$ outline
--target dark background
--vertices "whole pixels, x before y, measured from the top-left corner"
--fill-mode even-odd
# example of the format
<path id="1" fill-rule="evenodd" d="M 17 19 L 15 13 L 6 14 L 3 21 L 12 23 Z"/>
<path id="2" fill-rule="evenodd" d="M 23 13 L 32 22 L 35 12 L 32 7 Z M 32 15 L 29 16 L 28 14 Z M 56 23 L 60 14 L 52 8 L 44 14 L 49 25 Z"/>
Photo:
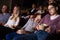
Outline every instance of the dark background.
<path id="1" fill-rule="evenodd" d="M 48 0 L 0 0 L 0 11 L 3 4 L 9 5 L 8 6 L 10 10 L 14 7 L 14 5 L 18 4 L 22 9 L 31 8 L 31 6 L 34 2 L 37 6 L 42 5 L 46 5 L 48 2 Z M 56 0 L 58 4 L 59 2 L 60 4 L 60 0 Z"/>

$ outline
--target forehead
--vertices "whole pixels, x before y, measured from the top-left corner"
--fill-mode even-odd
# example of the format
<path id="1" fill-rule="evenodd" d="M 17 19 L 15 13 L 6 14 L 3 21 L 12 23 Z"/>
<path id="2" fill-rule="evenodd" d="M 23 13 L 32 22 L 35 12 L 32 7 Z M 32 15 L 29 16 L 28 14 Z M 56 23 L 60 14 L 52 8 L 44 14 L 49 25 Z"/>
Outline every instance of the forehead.
<path id="1" fill-rule="evenodd" d="M 55 7 L 53 5 L 49 5 L 48 8 L 48 9 L 53 8 Z"/>
<path id="2" fill-rule="evenodd" d="M 14 9 L 18 9 L 19 8 L 15 6 Z"/>
<path id="3" fill-rule="evenodd" d="M 41 15 L 37 15 L 38 18 L 42 16 Z"/>
<path id="4" fill-rule="evenodd" d="M 5 5 L 3 5 L 3 8 L 7 8 L 7 6 Z"/>

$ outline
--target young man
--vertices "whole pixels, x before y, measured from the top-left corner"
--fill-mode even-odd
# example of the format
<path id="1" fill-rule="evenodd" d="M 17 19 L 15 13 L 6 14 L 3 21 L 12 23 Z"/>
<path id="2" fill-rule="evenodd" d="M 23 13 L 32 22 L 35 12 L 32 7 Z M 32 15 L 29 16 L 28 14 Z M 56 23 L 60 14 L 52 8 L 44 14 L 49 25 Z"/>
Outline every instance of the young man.
<path id="1" fill-rule="evenodd" d="M 7 11 L 7 7 L 8 9 L 7 5 L 3 5 L 1 10 L 2 12 L 0 15 L 0 25 L 4 25 L 8 20 L 10 16 L 9 12 L 8 14 Z"/>

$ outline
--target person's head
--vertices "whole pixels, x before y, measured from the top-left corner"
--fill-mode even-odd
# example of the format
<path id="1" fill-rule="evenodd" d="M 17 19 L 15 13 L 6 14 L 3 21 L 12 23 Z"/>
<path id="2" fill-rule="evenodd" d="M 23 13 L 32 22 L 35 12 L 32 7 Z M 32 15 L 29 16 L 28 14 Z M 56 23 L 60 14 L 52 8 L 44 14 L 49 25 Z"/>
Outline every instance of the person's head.
<path id="1" fill-rule="evenodd" d="M 37 13 L 33 15 L 33 17 L 37 23 L 38 22 L 41 20 L 41 15 L 38 13 Z"/>
<path id="2" fill-rule="evenodd" d="M 55 3 L 55 0 L 49 0 L 48 2 L 50 3 L 48 4 Z"/>
<path id="3" fill-rule="evenodd" d="M 48 9 L 50 15 L 58 14 L 57 13 L 58 8 L 56 4 L 49 4 Z"/>
<path id="4" fill-rule="evenodd" d="M 32 8 L 36 8 L 36 5 L 34 4 L 32 4 Z"/>
<path id="5" fill-rule="evenodd" d="M 7 5 L 3 5 L 2 8 L 2 13 L 6 13 L 7 11 Z"/>
<path id="6" fill-rule="evenodd" d="M 42 10 L 44 8 L 41 6 L 39 6 L 39 10 Z"/>
<path id="7" fill-rule="evenodd" d="M 48 8 L 47 7 L 47 6 L 44 6 L 43 8 L 46 12 Z"/>
<path id="8" fill-rule="evenodd" d="M 19 6 L 14 6 L 13 13 L 14 14 L 20 13 L 20 9 Z"/>

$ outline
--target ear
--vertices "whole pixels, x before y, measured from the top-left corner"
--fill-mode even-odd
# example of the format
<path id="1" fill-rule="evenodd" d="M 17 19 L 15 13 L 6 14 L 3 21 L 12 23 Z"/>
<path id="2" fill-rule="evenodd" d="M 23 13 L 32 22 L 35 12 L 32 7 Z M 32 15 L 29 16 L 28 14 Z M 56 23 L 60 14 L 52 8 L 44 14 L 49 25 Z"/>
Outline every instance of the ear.
<path id="1" fill-rule="evenodd" d="M 58 7 L 56 7 L 56 10 L 58 10 Z"/>

